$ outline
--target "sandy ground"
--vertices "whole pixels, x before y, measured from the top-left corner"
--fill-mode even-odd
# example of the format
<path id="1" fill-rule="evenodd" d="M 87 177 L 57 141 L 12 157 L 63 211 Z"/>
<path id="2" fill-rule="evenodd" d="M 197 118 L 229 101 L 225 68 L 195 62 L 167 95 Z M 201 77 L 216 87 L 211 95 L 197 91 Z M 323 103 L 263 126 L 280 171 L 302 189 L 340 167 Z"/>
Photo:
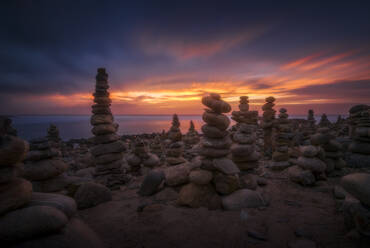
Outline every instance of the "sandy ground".
<path id="1" fill-rule="evenodd" d="M 206 247 L 289 247 L 288 243 L 297 238 L 296 232 L 307 239 L 313 240 L 318 247 L 339 248 L 355 247 L 360 248 L 370 247 L 370 241 L 362 238 L 352 239 L 345 236 L 349 232 L 345 227 L 342 214 L 337 211 L 336 202 L 332 193 L 332 186 L 338 179 L 332 179 L 315 187 L 308 188 L 293 183 L 288 180 L 280 173 L 270 173 L 267 177 L 269 182 L 266 186 L 257 188 L 268 198 L 270 203 L 268 207 L 256 209 L 245 209 L 241 211 L 210 211 L 204 208 L 196 209 L 177 207 L 174 201 L 158 201 L 156 197 L 145 198 L 139 197 L 136 193 L 140 181 L 113 193 L 114 200 L 80 212 L 81 217 L 99 234 L 108 247 Z"/>

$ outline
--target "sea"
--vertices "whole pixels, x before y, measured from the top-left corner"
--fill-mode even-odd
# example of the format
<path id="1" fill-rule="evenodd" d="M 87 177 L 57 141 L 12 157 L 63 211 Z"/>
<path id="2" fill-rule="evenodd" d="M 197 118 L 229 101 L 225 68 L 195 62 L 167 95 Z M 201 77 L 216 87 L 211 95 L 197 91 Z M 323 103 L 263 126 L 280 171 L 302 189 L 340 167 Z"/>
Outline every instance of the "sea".
<path id="1" fill-rule="evenodd" d="M 12 122 L 12 126 L 16 128 L 20 137 L 27 140 L 46 136 L 49 125 L 54 124 L 58 127 L 61 138 L 66 141 L 71 139 L 88 138 L 93 136 L 91 132 L 92 127 L 90 123 L 90 115 L 20 115 L 16 116 L 11 116 Z M 130 135 L 146 133 L 162 132 L 162 130 L 167 130 L 171 127 L 172 115 L 115 115 L 115 122 L 119 124 L 118 134 L 123 135 Z M 183 133 L 186 133 L 190 124 L 191 119 L 194 123 L 195 127 L 198 131 L 203 123 L 201 115 L 179 115 L 181 125 L 180 127 Z M 338 115 L 328 115 L 328 119 L 332 122 L 336 122 Z M 289 118 L 299 118 L 306 119 L 306 115 L 293 115 Z M 317 123 L 320 119 L 320 116 L 315 116 Z"/>

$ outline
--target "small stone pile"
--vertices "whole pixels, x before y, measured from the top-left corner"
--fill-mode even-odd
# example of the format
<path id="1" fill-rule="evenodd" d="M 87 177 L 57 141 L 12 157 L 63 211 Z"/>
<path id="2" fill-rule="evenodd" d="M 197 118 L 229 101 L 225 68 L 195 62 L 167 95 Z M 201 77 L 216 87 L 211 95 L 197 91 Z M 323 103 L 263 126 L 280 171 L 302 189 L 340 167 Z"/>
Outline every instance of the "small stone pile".
<path id="1" fill-rule="evenodd" d="M 47 138 L 51 143 L 52 141 L 53 146 L 58 147 L 60 147 L 61 139 L 59 133 L 59 131 L 56 125 L 52 124 L 51 123 L 47 131 Z"/>
<path id="2" fill-rule="evenodd" d="M 132 151 L 127 157 L 126 159 L 130 168 L 130 172 L 137 175 L 141 174 L 140 169 L 143 167 L 149 168 L 153 168 L 159 165 L 159 159 L 156 155 L 149 152 L 147 144 L 143 140 L 139 139 L 137 139 L 134 143 L 134 147 Z"/>
<path id="3" fill-rule="evenodd" d="M 349 151 L 353 153 L 348 157 L 348 164 L 352 167 L 370 167 L 370 109 L 362 110 L 358 116 L 358 118 L 354 132 L 353 138 L 353 142 L 349 145 Z"/>
<path id="4" fill-rule="evenodd" d="M 189 177 L 190 183 L 182 187 L 179 195 L 178 204 L 193 207 L 206 207 L 210 209 L 221 208 L 221 199 L 217 193 L 224 195 L 228 195 L 240 188 L 239 173 L 240 171 L 236 165 L 227 157 L 230 151 L 231 142 L 227 131 L 226 130 L 230 124 L 229 118 L 223 114 L 231 111 L 231 106 L 220 98 L 220 94 L 211 94 L 202 98 L 202 103 L 207 107 L 202 117 L 206 124 L 202 126 L 202 131 L 204 135 L 201 139 L 201 143 L 200 153 L 202 157 L 200 159 L 201 163 L 200 167 L 194 168 L 190 173 Z"/>
<path id="5" fill-rule="evenodd" d="M 182 141 L 182 134 L 180 128 L 180 122 L 178 117 L 176 113 L 173 116 L 172 125 L 168 133 L 167 134 L 167 138 L 169 139 L 169 143 L 166 148 L 166 161 L 169 166 L 179 165 L 177 164 L 185 163 L 186 161 L 183 156 L 183 153 L 184 145 Z"/>
<path id="6" fill-rule="evenodd" d="M 262 106 L 263 114 L 262 124 L 261 127 L 263 128 L 264 134 L 264 149 L 265 155 L 270 156 L 272 155 L 273 147 L 272 139 L 273 135 L 273 126 L 275 118 L 275 115 L 276 111 L 272 108 L 275 106 L 274 101 L 275 103 L 275 98 L 273 97 L 269 97 L 265 99 L 266 103 Z"/>
<path id="7" fill-rule="evenodd" d="M 19 169 L 22 165 L 21 163 L 27 152 L 28 148 L 28 144 L 24 141 L 7 133 L 0 123 L 0 239 L 3 247 L 86 247 L 97 248 L 104 247 L 102 242 L 91 229 L 76 217 L 77 211 L 75 201 L 68 197 L 58 194 L 38 193 L 32 192 L 32 184 L 28 181 L 19 177 Z M 44 173 L 41 169 L 39 173 Z"/>
<path id="8" fill-rule="evenodd" d="M 307 122 L 302 125 L 301 124 L 300 132 L 301 132 L 303 136 L 302 139 L 302 145 L 310 145 L 310 139 L 311 135 L 315 134 L 316 130 L 316 129 L 315 125 L 316 121 L 314 117 L 314 112 L 311 108 L 310 110 L 308 110 Z"/>
<path id="9" fill-rule="evenodd" d="M 93 126 L 92 132 L 95 136 L 93 139 L 94 145 L 90 151 L 94 158 L 95 166 L 95 180 L 100 183 L 112 189 L 117 189 L 121 184 L 125 183 L 126 179 L 122 169 L 123 160 L 122 161 L 126 147 L 124 143 L 116 133 L 118 129 L 118 124 L 114 123 L 114 119 L 110 109 L 111 101 L 108 90 L 109 87 L 108 82 L 108 75 L 106 72 L 105 68 L 99 68 L 96 78 L 96 84 L 95 91 L 93 95 L 95 104 L 91 106 L 93 114 L 90 121 Z"/>
<path id="10" fill-rule="evenodd" d="M 320 126 L 318 127 L 331 127 L 332 124 L 331 123 L 328 119 L 326 114 L 324 114 L 326 113 L 322 114 L 321 118 L 318 125 Z"/>
<path id="11" fill-rule="evenodd" d="M 343 148 L 341 143 L 337 141 L 333 132 L 330 128 L 324 127 L 326 128 L 319 128 L 317 133 L 311 137 L 311 141 L 312 145 L 316 145 L 321 147 L 325 153 L 325 157 L 323 160 L 326 164 L 326 175 L 334 175 L 335 170 L 339 170 L 345 167 L 346 165 L 344 158 Z"/>
<path id="12" fill-rule="evenodd" d="M 186 144 L 188 148 L 190 148 L 194 145 L 198 143 L 199 143 L 200 140 L 198 132 L 195 129 L 195 127 L 193 121 L 190 121 L 190 126 L 188 131 L 185 135 L 183 140 L 185 144 Z"/>
<path id="13" fill-rule="evenodd" d="M 309 145 L 307 146 L 301 146 L 300 148 L 301 152 L 301 156 L 296 161 L 297 165 L 292 166 L 288 168 L 288 174 L 291 181 L 301 184 L 305 186 L 314 185 L 317 179 L 324 179 L 325 177 L 326 165 L 323 161 L 324 156 L 324 151 L 318 146 Z"/>
<path id="14" fill-rule="evenodd" d="M 55 192 L 63 190 L 69 183 L 68 177 L 63 173 L 68 169 L 68 165 L 61 159 L 61 155 L 60 150 L 52 146 L 54 143 L 49 141 L 47 138 L 39 138 L 30 141 L 30 151 L 27 155 L 25 160 L 24 169 L 24 177 L 32 182 L 33 186 L 33 190 L 37 192 Z"/>
<path id="15" fill-rule="evenodd" d="M 156 154 L 158 158 L 162 158 L 163 154 L 163 146 L 162 141 L 160 135 L 156 135 L 152 142 L 150 144 L 150 149 L 151 153 Z"/>
<path id="16" fill-rule="evenodd" d="M 290 165 L 289 159 L 290 157 L 289 152 L 294 134 L 289 119 L 288 121 L 288 116 L 287 111 L 284 107 L 279 110 L 279 117 L 276 121 L 275 150 L 272 155 L 273 162 L 271 165 L 271 169 L 282 170 L 288 168 Z"/>
<path id="17" fill-rule="evenodd" d="M 350 127 L 349 134 L 350 138 L 353 138 L 355 135 L 355 131 L 358 123 L 361 117 L 361 112 L 370 109 L 370 106 L 368 105 L 360 104 L 362 105 L 356 105 L 352 107 L 349 111 L 349 119 L 348 117 L 349 123 L 349 129 Z"/>

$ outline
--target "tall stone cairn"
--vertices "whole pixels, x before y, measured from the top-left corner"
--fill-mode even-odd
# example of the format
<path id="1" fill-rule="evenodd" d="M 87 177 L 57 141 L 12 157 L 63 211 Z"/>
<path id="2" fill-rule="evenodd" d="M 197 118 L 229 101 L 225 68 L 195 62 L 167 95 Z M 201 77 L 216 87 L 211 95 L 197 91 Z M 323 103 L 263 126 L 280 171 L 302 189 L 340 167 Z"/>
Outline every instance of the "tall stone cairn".
<path id="1" fill-rule="evenodd" d="M 141 173 L 140 171 L 142 167 L 153 168 L 158 165 L 159 165 L 159 158 L 154 154 L 149 152 L 148 146 L 146 142 L 139 138 L 137 138 L 134 143 L 134 147 L 133 147 L 131 152 L 127 157 L 126 159 L 130 167 L 130 172 L 135 175 L 140 175 Z"/>
<path id="2" fill-rule="evenodd" d="M 289 150 L 290 146 L 291 148 L 292 140 L 294 135 L 291 124 L 288 118 L 287 110 L 284 108 L 282 108 L 278 111 L 280 112 L 275 126 L 276 130 L 275 141 L 275 150 L 272 155 L 273 162 L 271 168 L 273 169 L 282 170 L 290 166 L 289 157 L 290 159 Z"/>
<path id="3" fill-rule="evenodd" d="M 370 109 L 369 109 L 359 111 L 356 122 L 356 126 L 354 129 L 354 133 L 352 137 L 353 142 L 350 144 L 349 149 L 352 153 L 349 158 L 348 165 L 352 167 L 365 167 L 370 168 Z"/>
<path id="4" fill-rule="evenodd" d="M 94 105 L 92 105 L 92 112 L 93 114 L 90 121 L 93 126 L 92 132 L 95 136 L 93 140 L 95 145 L 91 148 L 91 154 L 93 155 L 95 164 L 95 180 L 100 183 L 112 189 L 117 189 L 121 184 L 125 183 L 126 179 L 122 169 L 123 157 L 126 147 L 124 143 L 116 133 L 118 129 L 118 124 L 114 123 L 114 119 L 110 109 L 111 101 L 108 90 L 109 87 L 108 82 L 108 75 L 106 72 L 105 68 L 99 68 L 96 78 L 96 86 L 94 94 Z"/>
<path id="5" fill-rule="evenodd" d="M 349 119 L 348 117 L 349 123 L 349 134 L 350 138 L 354 138 L 355 137 L 356 129 L 362 114 L 360 113 L 363 111 L 370 109 L 370 106 L 368 105 L 360 104 L 362 105 L 356 105 L 351 108 L 350 107 L 349 114 Z"/>
<path id="6" fill-rule="evenodd" d="M 201 168 L 209 171 L 213 173 L 213 184 L 215 187 L 216 192 L 222 195 L 228 195 L 240 188 L 239 175 L 240 171 L 233 161 L 227 157 L 230 152 L 230 148 L 232 143 L 227 130 L 230 124 L 230 119 L 223 113 L 227 113 L 231 111 L 231 106 L 221 99 L 221 95 L 212 93 L 209 96 L 203 97 L 202 102 L 207 108 L 203 114 L 202 119 L 207 123 L 201 127 L 204 135 L 201 140 L 200 154 L 203 155 Z"/>
<path id="7" fill-rule="evenodd" d="M 263 113 L 262 126 L 264 133 L 264 149 L 265 155 L 270 156 L 271 156 L 273 149 L 272 136 L 273 138 L 273 126 L 275 118 L 275 115 L 276 111 L 272 108 L 275 106 L 274 101 L 275 103 L 275 98 L 271 96 L 265 99 L 266 103 L 262 106 Z"/>
<path id="8" fill-rule="evenodd" d="M 62 141 L 60 137 L 59 131 L 56 125 L 52 124 L 50 124 L 49 128 L 47 130 L 47 138 L 49 142 L 50 142 L 53 147 L 60 148 L 61 146 L 61 141 Z"/>
<path id="9" fill-rule="evenodd" d="M 167 136 L 170 141 L 170 142 L 167 147 L 166 154 L 166 160 L 167 164 L 171 166 L 176 165 L 183 163 L 187 162 L 186 161 L 183 157 L 184 143 L 183 145 L 182 138 L 182 134 L 180 128 L 180 122 L 178 117 L 176 113 L 173 116 L 172 125 L 168 133 L 167 132 Z"/>
<path id="10" fill-rule="evenodd" d="M 258 111 L 249 111 L 249 102 L 247 96 L 241 96 L 240 98 L 239 111 L 233 111 L 231 118 L 237 122 L 236 127 L 237 131 L 232 135 L 233 141 L 237 143 L 232 145 L 231 149 L 232 159 L 237 166 L 238 166 L 240 170 L 247 170 L 259 167 L 258 166 L 258 161 L 260 157 L 260 153 L 256 149 L 255 141 L 257 140 L 256 132 L 258 125 Z"/>

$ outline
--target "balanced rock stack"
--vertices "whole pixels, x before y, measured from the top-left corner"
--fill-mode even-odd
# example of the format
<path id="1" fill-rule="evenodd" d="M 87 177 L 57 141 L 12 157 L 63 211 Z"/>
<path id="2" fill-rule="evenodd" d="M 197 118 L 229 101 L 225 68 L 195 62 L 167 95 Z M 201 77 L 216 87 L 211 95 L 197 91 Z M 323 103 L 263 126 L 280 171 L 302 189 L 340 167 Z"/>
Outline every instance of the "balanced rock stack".
<path id="1" fill-rule="evenodd" d="M 237 143 L 231 146 L 232 161 L 238 166 L 240 170 L 247 170 L 259 167 L 258 166 L 258 161 L 260 157 L 260 153 L 256 149 L 255 141 L 257 140 L 256 132 L 257 128 L 258 118 L 258 111 L 249 111 L 249 102 L 247 96 L 241 96 L 240 98 L 239 111 L 232 111 L 232 118 L 236 123 L 236 132 L 232 135 L 233 141 Z"/>
<path id="2" fill-rule="evenodd" d="M 253 169 L 258 167 L 258 161 L 262 155 L 257 151 L 256 147 L 255 142 L 257 138 L 256 134 L 256 130 L 257 126 L 252 124 L 240 123 L 239 127 L 233 136 L 233 141 L 237 143 L 232 145 L 231 149 L 232 159 L 234 163 L 238 166 L 240 170 L 248 170 Z"/>
<path id="3" fill-rule="evenodd" d="M 190 126 L 188 132 L 185 134 L 184 139 L 183 138 L 185 144 L 189 147 L 190 147 L 198 143 L 199 143 L 200 140 L 198 132 L 195 129 L 195 127 L 193 121 L 190 121 Z"/>
<path id="4" fill-rule="evenodd" d="M 166 160 L 167 164 L 171 166 L 181 164 L 186 162 L 186 161 L 183 156 L 183 153 L 184 145 L 182 141 L 182 134 L 180 128 L 180 122 L 178 117 L 176 113 L 173 116 L 172 125 L 168 133 L 167 134 L 168 140 L 169 138 L 169 143 L 166 148 Z"/>
<path id="5" fill-rule="evenodd" d="M 315 134 L 316 131 L 315 124 L 316 121 L 314 117 L 314 112 L 311 108 L 308 112 L 307 122 L 304 126 L 303 124 L 301 131 L 303 135 L 303 145 L 310 145 L 310 139 L 311 135 Z"/>
<path id="6" fill-rule="evenodd" d="M 39 138 L 30 141 L 30 151 L 27 155 L 25 160 L 23 177 L 31 181 L 33 185 L 33 190 L 37 192 L 55 192 L 63 190 L 69 183 L 68 177 L 63 173 L 68 169 L 68 165 L 61 159 L 60 154 L 60 150 L 54 147 L 52 142 L 51 142 L 46 138 Z"/>
<path id="7" fill-rule="evenodd" d="M 249 101 L 247 96 L 241 96 L 240 98 L 239 111 L 233 111 L 232 114 L 231 119 L 232 119 L 237 122 L 236 126 L 236 130 L 241 123 L 242 123 L 254 125 L 258 125 L 258 111 L 249 111 Z"/>
<path id="8" fill-rule="evenodd" d="M 163 146 L 161 138 L 159 135 L 156 135 L 150 145 L 150 150 L 153 154 L 157 155 L 158 158 L 162 158 L 163 156 Z"/>
<path id="9" fill-rule="evenodd" d="M 134 147 L 132 151 L 127 157 L 126 159 L 130 167 L 130 172 L 134 174 L 140 174 L 140 169 L 143 167 L 152 168 L 158 165 L 159 165 L 159 159 L 155 154 L 149 153 L 147 145 L 143 140 L 139 139 L 137 139 L 134 143 Z"/>
<path id="10" fill-rule="evenodd" d="M 353 142 L 350 144 L 349 149 L 353 154 L 350 154 L 348 164 L 352 167 L 370 167 L 370 109 L 362 110 L 359 115 L 353 137 Z"/>
<path id="11" fill-rule="evenodd" d="M 323 161 L 325 155 L 323 150 L 318 146 L 309 145 L 307 146 L 300 146 L 301 151 L 301 155 L 296 162 L 298 164 L 288 168 L 288 174 L 291 180 L 292 181 L 306 186 L 310 185 L 314 185 L 317 179 L 321 179 L 325 178 L 326 165 Z"/>
<path id="12" fill-rule="evenodd" d="M 263 112 L 263 116 L 261 128 L 262 126 L 264 133 L 264 149 L 265 155 L 270 156 L 271 156 L 273 149 L 272 136 L 273 138 L 273 126 L 275 118 L 275 115 L 276 111 L 272 108 L 275 106 L 274 101 L 275 103 L 275 98 L 273 97 L 269 97 L 265 99 L 266 103 L 262 106 Z"/>
<path id="13" fill-rule="evenodd" d="M 321 127 L 330 127 L 331 125 L 331 123 L 328 119 L 326 114 L 325 113 L 323 114 L 322 115 L 318 125 Z"/>
<path id="14" fill-rule="evenodd" d="M 94 145 L 90 151 L 94 158 L 95 166 L 95 180 L 100 183 L 112 189 L 118 188 L 120 184 L 125 183 L 126 179 L 121 168 L 123 156 L 126 149 L 125 143 L 121 141 L 119 136 L 116 133 L 118 129 L 118 124 L 113 122 L 114 120 L 110 109 L 111 101 L 108 90 L 109 87 L 108 82 L 108 75 L 104 68 L 99 68 L 96 78 L 96 87 L 93 95 L 95 104 L 91 106 L 93 114 L 90 121 L 93 126 L 92 132 L 95 136 L 93 139 Z"/>
<path id="15" fill-rule="evenodd" d="M 276 121 L 275 127 L 277 132 L 275 136 L 275 150 L 273 154 L 272 153 L 272 158 L 273 162 L 270 169 L 282 170 L 288 168 L 290 165 L 289 159 L 290 157 L 289 152 L 294 134 L 293 134 L 292 129 L 288 116 L 287 111 L 284 107 L 279 110 L 279 117 Z"/>
<path id="16" fill-rule="evenodd" d="M 28 144 L 22 140 L 5 132 L 3 127 L 0 127 L 0 239 L 3 247 L 89 247 L 93 248 L 104 247 L 103 243 L 89 227 L 74 216 L 77 214 L 76 204 L 73 199 L 62 195 L 43 193 L 32 193 L 32 184 L 28 181 L 18 176 L 19 169 L 28 149 Z"/>
<path id="17" fill-rule="evenodd" d="M 368 105 L 360 104 L 362 105 L 356 105 L 352 107 L 349 111 L 349 119 L 348 117 L 349 123 L 349 129 L 350 127 L 349 134 L 350 138 L 353 138 L 355 135 L 355 131 L 360 118 L 361 118 L 362 113 L 360 112 L 365 111 L 370 109 L 370 106 Z"/>
<path id="18" fill-rule="evenodd" d="M 50 124 L 50 125 L 47 131 L 47 139 L 51 142 L 53 146 L 58 147 L 60 147 L 61 139 L 60 137 L 58 128 L 54 124 Z"/>
<path id="19" fill-rule="evenodd" d="M 323 160 L 326 164 L 326 174 L 331 175 L 336 170 L 340 170 L 346 166 L 346 161 L 345 163 L 342 144 L 336 140 L 335 136 L 330 128 L 324 127 L 326 128 L 320 128 L 316 131 L 319 132 L 311 137 L 311 143 L 314 145 L 318 145 L 322 148 L 325 153 L 325 157 Z"/>

